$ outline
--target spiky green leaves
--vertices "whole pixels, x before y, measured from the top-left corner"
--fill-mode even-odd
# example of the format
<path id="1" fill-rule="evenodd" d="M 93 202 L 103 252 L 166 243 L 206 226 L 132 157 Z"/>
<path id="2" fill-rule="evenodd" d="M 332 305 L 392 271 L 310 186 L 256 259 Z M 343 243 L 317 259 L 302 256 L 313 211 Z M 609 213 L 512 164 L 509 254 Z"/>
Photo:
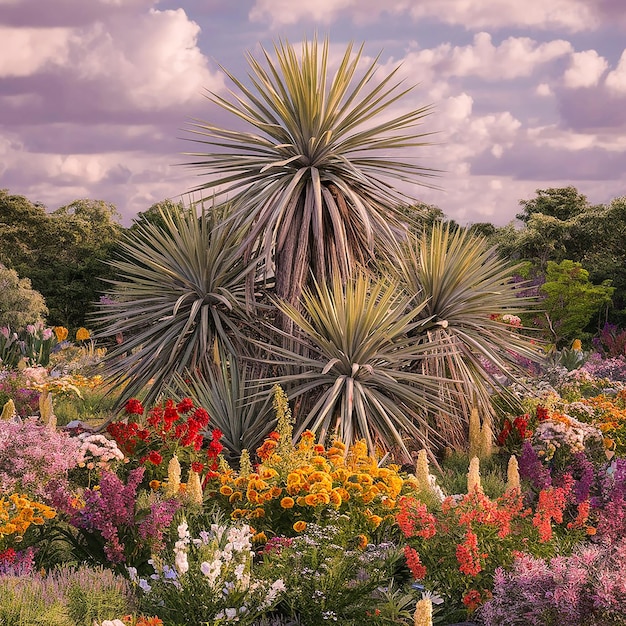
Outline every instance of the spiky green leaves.
<path id="1" fill-rule="evenodd" d="M 111 263 L 118 275 L 107 295 L 112 301 L 102 305 L 100 319 L 107 324 L 104 332 L 109 336 L 122 336 L 123 342 L 108 354 L 105 362 L 108 379 L 119 384 L 127 384 L 123 397 L 130 397 L 147 388 L 146 401 L 154 400 L 176 374 L 206 370 L 217 340 L 234 352 L 235 345 L 242 337 L 238 323 L 244 316 L 246 277 L 255 270 L 256 262 L 244 263 L 240 250 L 242 235 L 241 227 L 229 217 L 227 208 L 223 206 L 197 216 L 195 208 L 184 214 L 164 213 L 165 230 L 149 222 L 126 236 L 119 257 Z"/>
<path id="2" fill-rule="evenodd" d="M 428 106 L 395 116 L 384 116 L 409 90 L 396 81 L 396 71 L 376 78 L 377 59 L 362 69 L 362 48 L 354 53 L 350 44 L 333 75 L 329 67 L 330 46 L 327 39 L 320 46 L 316 40 L 303 43 L 300 55 L 289 43 L 276 44 L 274 59 L 264 50 L 264 66 L 250 55 L 249 87 L 229 74 L 239 93 L 231 93 L 231 100 L 211 93 L 210 100 L 249 126 L 247 131 L 225 129 L 199 120 L 192 127 L 198 142 L 209 146 L 209 152 L 192 154 L 198 159 L 190 164 L 210 178 L 197 189 L 227 194 L 237 208 L 237 215 L 251 227 L 246 240 L 247 249 L 260 249 L 266 260 L 266 272 L 275 271 L 277 295 L 295 304 L 310 274 L 321 283 L 334 274 L 346 278 L 357 265 L 369 262 L 378 241 L 387 252 L 396 247 L 396 234 L 401 228 L 398 207 L 406 199 L 391 187 L 390 180 L 410 180 L 413 184 L 434 171 L 418 165 L 407 151 L 423 146 L 425 134 L 414 129 L 430 111 Z"/>
<path id="3" fill-rule="evenodd" d="M 299 433 L 308 428 L 314 430 L 323 441 L 329 433 L 335 433 L 347 443 L 364 437 L 372 453 L 377 445 L 384 449 L 395 449 L 402 456 L 408 457 L 408 448 L 436 436 L 423 417 L 427 409 L 433 409 L 440 380 L 411 370 L 412 364 L 419 363 L 426 349 L 412 331 L 418 331 L 424 322 L 417 320 L 423 307 L 392 283 L 384 279 L 373 280 L 362 273 L 344 283 L 336 277 L 330 285 L 317 285 L 314 289 L 305 291 L 302 298 L 302 313 L 284 300 L 277 305 L 294 322 L 310 351 L 309 357 L 275 346 L 269 348 L 284 364 L 292 363 L 299 370 L 295 373 L 281 377 L 281 383 L 289 386 L 289 398 L 303 397 L 307 401 L 305 414 L 298 417 Z"/>

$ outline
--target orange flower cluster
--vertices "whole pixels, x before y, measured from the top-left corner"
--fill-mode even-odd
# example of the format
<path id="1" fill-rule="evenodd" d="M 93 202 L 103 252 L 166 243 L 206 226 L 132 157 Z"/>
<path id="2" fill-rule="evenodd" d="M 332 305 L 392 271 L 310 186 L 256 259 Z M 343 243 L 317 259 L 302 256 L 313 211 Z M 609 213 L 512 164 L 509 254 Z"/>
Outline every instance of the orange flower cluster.
<path id="1" fill-rule="evenodd" d="M 459 570 L 464 574 L 471 576 L 476 576 L 483 570 L 482 563 L 489 555 L 486 553 L 481 553 L 479 549 L 477 535 L 472 531 L 468 529 L 463 543 L 457 545 L 456 550 L 456 557 L 459 564 Z"/>
<path id="2" fill-rule="evenodd" d="M 579 402 L 593 408 L 593 417 L 581 415 L 580 420 L 590 422 L 604 433 L 604 443 L 606 450 L 622 456 L 626 453 L 626 390 L 621 390 L 613 397 L 603 395 L 581 400 Z"/>
<path id="3" fill-rule="evenodd" d="M 418 580 L 425 578 L 427 571 L 426 567 L 421 562 L 419 553 L 414 549 L 407 545 L 404 549 L 404 553 L 407 564 L 414 578 Z"/>
<path id="4" fill-rule="evenodd" d="M 533 520 L 533 525 L 538 529 L 540 542 L 545 543 L 551 540 L 553 532 L 551 522 L 553 521 L 559 524 L 563 522 L 563 513 L 567 504 L 567 494 L 569 490 L 567 487 L 551 487 L 541 491 L 539 494 L 538 502 Z"/>
<path id="5" fill-rule="evenodd" d="M 15 534 L 19 536 L 24 534 L 30 525 L 43 525 L 46 519 L 53 519 L 56 515 L 56 511 L 50 507 L 44 504 L 29 500 L 25 495 L 15 493 L 5 498 L 0 498 L 0 539 L 6 536 Z"/>
<path id="6" fill-rule="evenodd" d="M 256 453 L 261 461 L 254 472 L 238 474 L 230 468 L 221 471 L 214 481 L 215 489 L 214 495 L 231 508 L 231 519 L 250 519 L 265 518 L 268 525 L 282 517 L 283 525 L 295 528 L 294 522 L 311 519 L 315 513 L 326 508 L 341 510 L 350 509 L 351 513 L 361 513 L 369 530 L 377 528 L 386 515 L 392 520 L 405 482 L 397 466 L 379 467 L 376 460 L 368 455 L 365 442 L 356 442 L 346 453 L 346 447 L 341 441 L 334 441 L 328 449 L 316 443 L 313 433 L 305 431 L 298 443 L 289 450 L 280 450 L 285 444 L 279 433 L 271 433 Z M 279 528 L 270 528 L 275 533 Z"/>

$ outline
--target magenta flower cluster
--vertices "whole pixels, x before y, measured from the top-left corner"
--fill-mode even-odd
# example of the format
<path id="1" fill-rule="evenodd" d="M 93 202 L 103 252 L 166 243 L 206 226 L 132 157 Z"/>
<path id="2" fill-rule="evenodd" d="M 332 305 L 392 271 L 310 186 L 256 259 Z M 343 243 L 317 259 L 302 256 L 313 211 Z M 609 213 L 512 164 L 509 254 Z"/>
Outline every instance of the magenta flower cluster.
<path id="1" fill-rule="evenodd" d="M 67 472 L 75 467 L 80 443 L 65 433 L 49 428 L 34 417 L 23 422 L 15 421 L 3 422 L 0 429 L 0 492 L 9 493 L 19 490 L 42 499 L 51 504 L 51 492 L 53 483 L 56 489 L 61 489 L 67 482 Z"/>
<path id="2" fill-rule="evenodd" d="M 626 560 L 626 541 L 622 540 L 619 544 L 589 545 L 583 547 L 568 557 L 558 556 L 548 562 L 528 555 L 522 555 L 516 559 L 510 572 L 500 568 L 496 571 L 493 598 L 480 609 L 480 621 L 487 626 L 505 626 L 513 623 L 531 626 L 543 626 L 547 624 L 563 624 L 569 626 L 615 626 L 626 625 L 626 579 L 620 569 Z M 524 621 L 512 621 L 514 616 L 520 617 Z"/>
<path id="3" fill-rule="evenodd" d="M 83 495 L 84 505 L 71 513 L 70 522 L 85 534 L 101 538 L 105 557 L 111 564 L 128 563 L 130 552 L 138 546 L 137 538 L 141 539 L 141 545 L 148 554 L 158 552 L 163 546 L 163 534 L 168 528 L 176 512 L 181 506 L 179 501 L 173 498 L 164 501 L 158 500 L 151 504 L 148 511 L 140 511 L 136 510 L 137 490 L 143 479 L 145 469 L 141 467 L 130 471 L 126 484 L 115 474 L 107 470 L 101 472 L 98 489 L 86 489 Z"/>

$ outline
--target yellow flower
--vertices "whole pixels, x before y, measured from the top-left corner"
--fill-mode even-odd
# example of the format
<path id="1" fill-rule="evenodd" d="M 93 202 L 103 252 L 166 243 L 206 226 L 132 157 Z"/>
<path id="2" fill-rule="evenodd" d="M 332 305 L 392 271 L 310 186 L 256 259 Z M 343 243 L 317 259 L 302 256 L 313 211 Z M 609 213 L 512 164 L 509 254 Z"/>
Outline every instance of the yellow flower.
<path id="1" fill-rule="evenodd" d="M 233 494 L 233 490 L 230 486 L 226 485 L 223 485 L 220 489 L 220 494 L 221 494 L 225 496 L 230 496 Z"/>
<path id="2" fill-rule="evenodd" d="M 232 503 L 243 500 L 243 496 L 242 492 L 238 491 L 236 491 L 232 493 L 229 498 L 229 502 Z"/>
<path id="3" fill-rule="evenodd" d="M 300 520 L 293 524 L 293 530 L 297 532 L 301 532 L 305 530 L 308 524 L 304 521 Z"/>
<path id="4" fill-rule="evenodd" d="M 295 504 L 295 500 L 294 502 L 293 498 L 287 496 L 287 497 L 282 498 L 280 502 L 280 506 L 285 509 L 290 509 L 291 507 L 292 509 Z"/>
<path id="5" fill-rule="evenodd" d="M 255 543 L 266 543 L 267 541 L 267 537 L 265 533 L 263 532 L 259 532 L 252 537 L 252 542 Z"/>
<path id="6" fill-rule="evenodd" d="M 363 534 L 359 534 L 357 538 L 358 540 L 358 547 L 362 550 L 366 548 L 368 544 L 368 540 L 367 536 Z"/>
<path id="7" fill-rule="evenodd" d="M 63 341 L 67 338 L 68 334 L 68 329 L 62 326 L 57 326 L 53 328 L 54 332 L 58 342 L 62 342 Z"/>
<path id="8" fill-rule="evenodd" d="M 81 341 L 88 340 L 90 337 L 90 333 L 85 327 L 81 327 L 77 330 L 76 335 L 76 339 L 77 341 Z"/>
<path id="9" fill-rule="evenodd" d="M 369 518 L 370 523 L 372 524 L 374 528 L 377 528 L 380 524 L 382 522 L 382 518 L 380 516 L 376 515 L 371 515 Z"/>
<path id="10" fill-rule="evenodd" d="M 572 344 L 572 350 L 577 351 L 581 351 L 582 349 L 582 343 L 580 339 L 575 339 Z"/>

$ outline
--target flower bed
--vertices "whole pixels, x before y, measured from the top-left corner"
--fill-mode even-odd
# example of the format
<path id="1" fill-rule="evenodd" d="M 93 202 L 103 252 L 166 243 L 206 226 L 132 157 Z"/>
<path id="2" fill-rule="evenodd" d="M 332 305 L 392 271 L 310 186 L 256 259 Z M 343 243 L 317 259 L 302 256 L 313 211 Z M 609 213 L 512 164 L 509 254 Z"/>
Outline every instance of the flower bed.
<path id="1" fill-rule="evenodd" d="M 528 624 L 622 624 L 626 592 L 619 572 L 626 558 L 622 538 L 626 532 L 626 462 L 621 458 L 623 393 L 565 400 L 555 395 L 530 403 L 528 414 L 508 417 L 497 435 L 499 447 L 490 457 L 489 446 L 480 447 L 485 485 L 480 478 L 478 459 L 465 458 L 466 486 L 460 493 L 444 494 L 438 484 L 448 483 L 453 464 L 431 469 L 423 452 L 413 472 L 371 457 L 363 443 L 319 445 L 308 431 L 293 443 L 288 403 L 280 388 L 275 392 L 278 425 L 257 451 L 245 452 L 234 468 L 222 457 L 221 433 L 212 427 L 209 414 L 189 399 L 169 400 L 146 409 L 136 399 L 127 404 L 127 414 L 101 434 L 56 428 L 35 418 L 14 418 L 0 422 L 0 551 L 0 622 L 37 595 L 37 611 L 49 624 L 137 626 L 238 623 L 260 626 L 302 624 L 449 624 L 469 619 L 490 626 L 510 624 L 512 615 L 524 614 Z M 93 601 L 84 590 L 98 580 Z M 530 606 L 537 588 L 549 590 Z M 594 599 L 592 608 L 587 607 L 589 592 Z"/>

